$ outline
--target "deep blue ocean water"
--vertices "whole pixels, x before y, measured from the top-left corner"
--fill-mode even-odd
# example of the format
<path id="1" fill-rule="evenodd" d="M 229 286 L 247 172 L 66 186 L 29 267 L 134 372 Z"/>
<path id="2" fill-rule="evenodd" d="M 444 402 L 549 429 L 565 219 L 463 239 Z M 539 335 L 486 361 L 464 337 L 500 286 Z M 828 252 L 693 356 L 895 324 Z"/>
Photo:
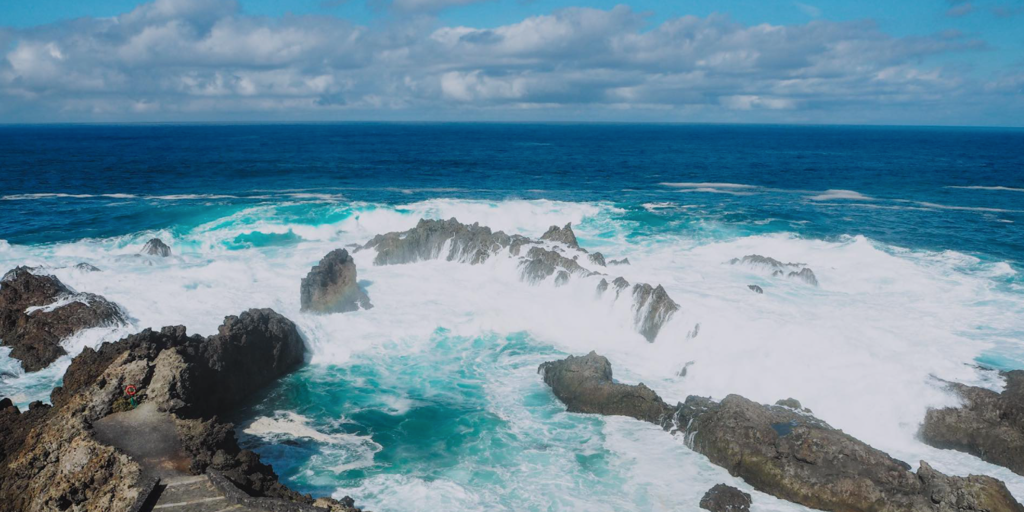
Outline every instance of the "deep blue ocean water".
<path id="1" fill-rule="evenodd" d="M 715 397 L 735 392 L 766 403 L 793 395 L 832 424 L 910 463 L 925 459 L 945 472 L 988 474 L 1004 480 L 1019 499 L 1024 497 L 1024 479 L 967 456 L 924 446 L 914 435 L 926 407 L 951 403 L 938 378 L 999 388 L 995 369 L 1024 369 L 1024 130 L 858 127 L 643 125 L 344 124 L 336 125 L 248 125 L 0 126 L 0 272 L 24 263 L 55 274 L 75 289 L 104 295 L 127 308 L 132 325 L 68 340 L 69 353 L 148 327 L 184 323 L 192 333 L 211 334 L 224 317 L 250 307 L 273 307 L 296 322 L 312 353 L 310 363 L 262 392 L 231 417 L 242 441 L 302 493 L 346 495 L 372 510 L 694 510 L 705 489 L 722 481 L 754 493 L 755 512 L 806 511 L 753 490 L 655 427 L 626 419 L 567 414 L 536 374 L 540 362 L 597 349 L 612 359 L 617 379 L 644 382 L 671 401 L 692 393 Z M 385 231 L 407 229 L 422 217 L 453 217 L 531 236 L 571 220 L 583 247 L 632 260 L 632 266 L 598 270 L 663 285 L 682 308 L 653 345 L 646 343 L 611 306 L 594 298 L 592 281 L 530 287 L 517 281 L 514 261 L 475 266 L 430 262 L 375 268 L 367 251 L 354 255 L 375 309 L 340 315 L 309 315 L 298 310 L 298 281 L 324 253 Z M 69 362 L 66 358 L 37 374 L 25 374 L 0 348 L 0 392 L 22 405 L 47 396 Z M 822 284 L 814 288 L 727 262 L 751 252 L 811 264 Z M 164 260 L 137 256 L 140 245 L 155 235 L 170 243 L 175 256 Z M 86 274 L 72 268 L 83 260 L 104 270 Z M 765 288 L 763 297 L 748 291 L 752 282 Z"/>

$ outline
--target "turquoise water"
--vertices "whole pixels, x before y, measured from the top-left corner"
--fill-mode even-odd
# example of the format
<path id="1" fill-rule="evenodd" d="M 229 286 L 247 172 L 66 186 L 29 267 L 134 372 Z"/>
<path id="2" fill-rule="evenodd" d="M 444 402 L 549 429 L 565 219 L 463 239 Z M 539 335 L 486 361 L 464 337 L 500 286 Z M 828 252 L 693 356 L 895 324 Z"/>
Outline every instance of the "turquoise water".
<path id="1" fill-rule="evenodd" d="M 180 324 L 198 334 L 212 334 L 225 316 L 253 307 L 271 307 L 295 321 L 309 348 L 310 364 L 276 384 L 233 417 L 241 440 L 271 464 L 291 487 L 315 494 L 350 495 L 369 510 L 693 510 L 706 489 L 723 482 L 751 490 L 659 428 L 626 419 L 567 414 L 535 372 L 541 362 L 596 350 L 610 358 L 619 381 L 646 383 L 671 402 L 692 394 L 720 398 L 734 392 L 765 403 L 794 396 L 827 422 L 911 464 L 925 459 L 944 472 L 988 474 L 1004 480 L 1017 497 L 1024 498 L 1024 479 L 965 455 L 928 448 L 914 437 L 926 409 L 955 403 L 941 388 L 942 379 L 1000 388 L 995 369 L 1024 369 L 1024 283 L 1020 273 L 1024 242 L 1024 137 L 1020 131 L 746 127 L 345 125 L 331 126 L 0 128 L 0 270 L 26 264 L 56 275 L 76 290 L 104 295 L 127 309 L 132 324 L 120 330 L 93 330 L 65 342 L 70 353 L 149 327 Z M 628 306 L 595 297 L 596 278 L 529 286 L 519 280 L 516 260 L 502 256 L 477 267 L 437 261 L 375 268 L 372 250 L 353 254 L 375 309 L 337 315 L 308 315 L 299 309 L 299 281 L 326 252 L 387 232 L 409 229 L 421 218 L 454 218 L 532 237 L 571 221 L 581 244 L 610 258 L 628 257 L 633 265 L 595 270 L 663 286 L 682 307 L 652 345 L 636 333 Z M 47 396 L 69 362 L 67 357 L 42 372 L 26 374 L 0 348 L 0 393 L 22 405 Z M 808 264 L 821 284 L 815 288 L 728 261 L 751 253 Z M 138 257 L 142 243 L 156 235 L 175 253 L 168 260 Z M 796 511 L 802 508 L 754 492 L 755 511 Z M 85 261 L 104 270 L 86 274 L 72 268 Z M 761 285 L 764 295 L 750 293 L 748 284 Z"/>

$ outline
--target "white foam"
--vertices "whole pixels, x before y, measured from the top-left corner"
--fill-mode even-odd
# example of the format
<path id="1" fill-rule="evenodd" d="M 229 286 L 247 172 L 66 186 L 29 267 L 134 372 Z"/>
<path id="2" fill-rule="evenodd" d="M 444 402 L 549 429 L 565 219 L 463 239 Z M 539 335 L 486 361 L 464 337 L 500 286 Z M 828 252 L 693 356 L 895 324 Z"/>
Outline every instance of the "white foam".
<path id="1" fill-rule="evenodd" d="M 948 186 L 945 188 L 956 189 L 976 190 L 999 191 L 1024 192 L 1024 188 L 1020 188 L 1003 186 Z"/>
<path id="2" fill-rule="evenodd" d="M 875 199 L 855 191 L 838 189 L 830 189 L 820 194 L 809 197 L 810 200 L 816 201 L 839 200 L 871 201 Z"/>
<path id="3" fill-rule="evenodd" d="M 732 189 L 746 189 L 761 188 L 753 185 L 717 182 L 664 182 L 659 185 L 676 188 L 697 188 L 695 189 L 706 188 L 723 189 L 727 188 Z"/>
<path id="4" fill-rule="evenodd" d="M 345 433 L 324 433 L 310 426 L 311 419 L 291 411 L 276 411 L 273 417 L 259 417 L 242 429 L 245 434 L 260 437 L 267 441 L 276 442 L 288 439 L 306 439 L 335 448 L 330 454 L 341 459 L 334 462 L 330 469 L 336 473 L 373 466 L 373 456 L 383 448 L 368 436 L 363 436 Z"/>

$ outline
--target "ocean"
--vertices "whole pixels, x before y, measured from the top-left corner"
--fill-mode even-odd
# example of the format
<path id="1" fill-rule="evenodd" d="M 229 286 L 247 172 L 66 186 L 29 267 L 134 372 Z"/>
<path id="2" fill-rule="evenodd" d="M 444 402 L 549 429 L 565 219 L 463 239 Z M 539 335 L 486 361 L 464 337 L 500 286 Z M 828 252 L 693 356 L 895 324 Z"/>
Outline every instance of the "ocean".
<path id="1" fill-rule="evenodd" d="M 41 266 L 78 291 L 101 294 L 129 311 L 131 326 L 83 331 L 64 343 L 70 353 L 150 327 L 183 324 L 193 333 L 211 335 L 226 315 L 268 306 L 297 322 L 311 352 L 308 364 L 262 393 L 233 416 L 241 442 L 271 464 L 288 485 L 303 492 L 353 496 L 359 505 L 378 512 L 433 510 L 692 510 L 713 484 L 726 482 L 754 494 L 754 511 L 796 511 L 804 508 L 753 490 L 655 426 L 628 419 L 569 414 L 536 374 L 539 363 L 594 350 L 610 358 L 618 381 L 645 383 L 672 404 L 690 394 L 721 398 L 733 392 L 767 404 L 792 396 L 836 427 L 914 466 L 924 459 L 946 474 L 988 474 L 1005 481 L 1018 500 L 1024 500 L 1024 478 L 965 454 L 930 448 L 914 435 L 928 407 L 956 404 L 941 383 L 952 381 L 1001 389 L 997 370 L 1024 369 L 1024 129 L 671 125 L 325 124 L 321 125 L 138 125 L 0 126 L 0 272 L 18 265 Z M 515 260 L 497 257 L 475 266 L 441 261 L 374 267 L 371 250 L 353 254 L 374 309 L 322 317 L 299 312 L 299 281 L 326 252 L 388 232 L 409 229 L 421 218 L 451 218 L 533 237 L 570 221 L 582 247 L 632 264 L 607 270 L 635 282 L 662 284 L 681 308 L 652 344 L 635 332 L 628 312 L 595 298 L 593 279 L 531 286 L 519 280 Z M 47 397 L 71 360 L 67 356 L 41 372 L 26 374 L 0 347 L 0 393 L 21 405 Z M 808 265 L 820 283 L 815 287 L 730 261 L 752 253 Z M 153 236 L 170 244 L 174 256 L 158 262 L 133 256 Z M 85 261 L 104 271 L 87 274 L 71 267 Z"/>

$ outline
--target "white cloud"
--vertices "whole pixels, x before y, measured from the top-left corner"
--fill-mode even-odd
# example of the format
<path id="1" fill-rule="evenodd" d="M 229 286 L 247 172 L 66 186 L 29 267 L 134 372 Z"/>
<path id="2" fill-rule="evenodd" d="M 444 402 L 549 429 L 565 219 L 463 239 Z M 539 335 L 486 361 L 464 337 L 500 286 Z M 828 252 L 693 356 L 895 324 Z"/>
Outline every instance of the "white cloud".
<path id="1" fill-rule="evenodd" d="M 0 61 L 0 119 L 125 120 L 216 118 L 223 116 L 311 118 L 398 116 L 430 119 L 457 106 L 461 116 L 501 116 L 501 112 L 533 107 L 536 116 L 657 116 L 660 120 L 844 122 L 878 122 L 907 121 L 908 112 L 922 122 L 934 123 L 938 114 L 960 123 L 966 110 L 983 119 L 987 108 L 1004 116 L 1024 110 L 1019 94 L 1022 72 L 1007 72 L 984 84 L 958 71 L 924 63 L 931 56 L 982 48 L 984 44 L 956 33 L 900 38 L 887 35 L 870 22 L 839 23 L 817 20 L 801 25 L 741 25 L 722 15 L 677 17 L 651 27 L 646 16 L 621 5 L 612 9 L 568 8 L 495 28 L 438 27 L 436 17 L 414 16 L 367 28 L 330 16 L 286 16 L 278 19 L 246 15 L 233 0 L 156 0 L 113 19 L 88 19 L 21 30 L 0 28 L 0 42 L 8 41 Z M 392 8 L 426 12 L 471 0 L 395 0 Z"/>

